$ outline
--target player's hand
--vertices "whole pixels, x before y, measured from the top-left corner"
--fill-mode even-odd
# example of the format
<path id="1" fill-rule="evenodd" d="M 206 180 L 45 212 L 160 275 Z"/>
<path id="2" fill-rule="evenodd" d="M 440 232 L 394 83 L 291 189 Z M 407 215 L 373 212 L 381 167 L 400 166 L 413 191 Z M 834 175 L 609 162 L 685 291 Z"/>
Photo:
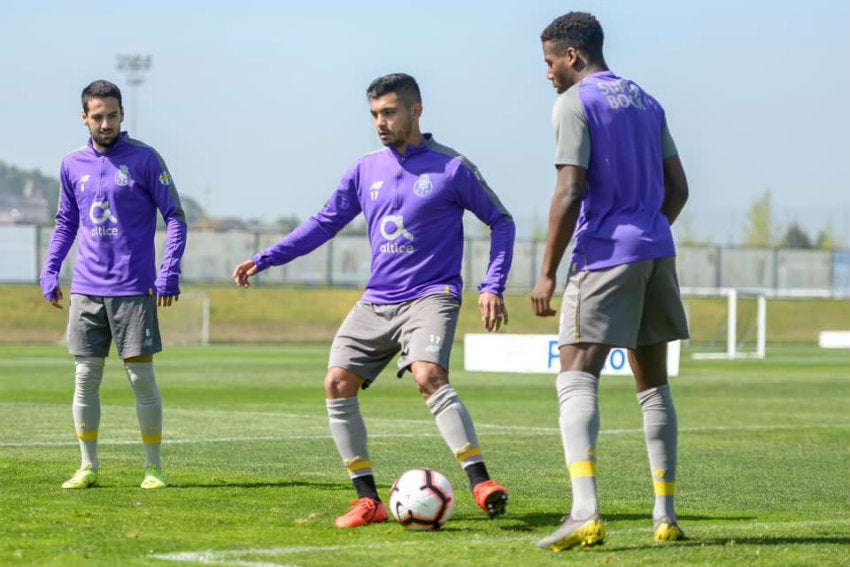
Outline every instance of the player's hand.
<path id="1" fill-rule="evenodd" d="M 503 324 L 507 326 L 508 320 L 508 314 L 502 298 L 494 294 L 488 292 L 484 292 L 479 295 L 478 304 L 484 326 L 488 332 L 498 331 Z"/>
<path id="2" fill-rule="evenodd" d="M 556 311 L 551 306 L 551 299 L 556 286 L 556 282 L 554 278 L 545 277 L 541 277 L 533 289 L 531 295 L 532 309 L 536 316 L 549 317 L 556 315 Z"/>
<path id="3" fill-rule="evenodd" d="M 178 302 L 179 298 L 178 294 L 173 296 L 157 296 L 157 307 L 170 307 L 173 302 Z"/>
<path id="4" fill-rule="evenodd" d="M 57 287 L 53 296 L 50 300 L 49 300 L 52 306 L 59 309 L 63 309 L 61 302 L 64 298 L 63 294 L 60 287 Z"/>
<path id="5" fill-rule="evenodd" d="M 247 260 L 237 265 L 232 276 L 236 284 L 240 287 L 250 287 L 249 278 L 257 274 L 257 268 L 253 260 Z"/>

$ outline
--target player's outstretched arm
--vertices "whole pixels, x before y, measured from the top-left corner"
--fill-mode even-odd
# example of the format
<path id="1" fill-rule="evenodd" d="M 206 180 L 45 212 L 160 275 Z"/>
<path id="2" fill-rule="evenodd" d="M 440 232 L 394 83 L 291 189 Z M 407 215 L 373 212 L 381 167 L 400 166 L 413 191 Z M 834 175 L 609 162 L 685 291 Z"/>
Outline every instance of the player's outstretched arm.
<path id="1" fill-rule="evenodd" d="M 249 278 L 253 276 L 258 272 L 257 267 L 253 260 L 247 260 L 237 265 L 232 276 L 238 287 L 249 287 L 250 285 Z"/>

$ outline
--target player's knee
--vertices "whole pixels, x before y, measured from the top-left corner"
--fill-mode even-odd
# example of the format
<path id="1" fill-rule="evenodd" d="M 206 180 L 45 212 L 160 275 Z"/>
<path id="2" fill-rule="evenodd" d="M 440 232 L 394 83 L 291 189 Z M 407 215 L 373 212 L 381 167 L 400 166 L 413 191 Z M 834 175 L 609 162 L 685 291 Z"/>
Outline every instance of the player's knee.
<path id="1" fill-rule="evenodd" d="M 333 367 L 328 372 L 324 381 L 324 386 L 327 399 L 347 398 L 356 396 L 364 380 L 355 374 L 341 368 Z"/>
<path id="2" fill-rule="evenodd" d="M 154 383 L 156 381 L 154 368 L 152 362 L 126 362 L 125 360 L 124 367 L 125 373 L 132 385 Z"/>
<path id="3" fill-rule="evenodd" d="M 102 357 L 86 356 L 77 355 L 74 357 L 75 365 L 85 365 L 90 367 L 99 368 L 103 368 L 105 364 L 105 358 Z"/>
<path id="4" fill-rule="evenodd" d="M 421 395 L 426 400 L 441 388 L 448 384 L 448 376 L 446 371 L 436 364 L 428 363 L 416 363 L 411 368 L 414 380 Z"/>
<path id="5" fill-rule="evenodd" d="M 88 399 L 92 396 L 97 396 L 99 391 L 104 371 L 105 359 L 101 357 L 95 357 L 75 356 L 75 398 L 82 400 Z"/>

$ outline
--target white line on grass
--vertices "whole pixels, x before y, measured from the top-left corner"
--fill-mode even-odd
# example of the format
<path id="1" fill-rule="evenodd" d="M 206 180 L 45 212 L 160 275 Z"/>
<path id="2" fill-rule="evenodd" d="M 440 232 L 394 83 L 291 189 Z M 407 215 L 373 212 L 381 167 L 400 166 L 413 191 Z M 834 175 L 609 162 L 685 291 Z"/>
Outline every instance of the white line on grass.
<path id="1" fill-rule="evenodd" d="M 395 542 L 397 543 L 373 544 L 365 544 L 345 546 L 340 545 L 328 546 L 297 546 L 263 549 L 231 550 L 215 551 L 185 552 L 150 555 L 154 559 L 179 562 L 197 563 L 204 565 L 237 565 L 241 567 L 297 567 L 289 563 L 284 564 L 263 562 L 247 561 L 238 558 L 248 556 L 269 556 L 273 557 L 291 555 L 326 553 L 358 549 L 375 549 L 380 548 L 418 545 L 422 542 Z"/>
<path id="2" fill-rule="evenodd" d="M 163 444 L 192 444 L 270 441 L 275 442 L 294 440 L 315 440 L 332 439 L 329 434 L 309 435 L 246 436 L 170 439 L 163 440 Z M 735 431 L 778 431 L 787 430 L 849 428 L 850 423 L 833 424 L 729 426 L 692 427 L 680 428 L 679 432 L 704 433 Z M 560 435 L 559 428 L 482 424 L 475 426 L 480 430 L 488 430 L 488 435 L 496 436 L 511 435 Z M 49 447 L 78 446 L 78 441 L 21 441 L 19 442 L 0 442 L 0 447 Z M 438 433 L 414 432 L 416 433 L 385 433 L 370 434 L 369 438 L 380 439 L 438 437 Z M 600 435 L 624 435 L 643 434 L 643 429 L 634 428 L 632 429 L 610 429 L 600 431 Z M 112 441 L 100 440 L 99 445 L 106 446 L 137 445 L 140 440 L 122 440 Z M 409 420 L 398 420 L 383 419 L 367 421 L 381 421 L 409 424 L 416 423 Z M 432 425 L 432 421 L 422 421 L 421 423 Z"/>
<path id="3" fill-rule="evenodd" d="M 404 547 L 425 545 L 432 547 L 435 543 L 429 539 L 420 541 L 378 543 L 344 546 L 340 545 L 328 546 L 294 546 L 277 548 L 187 552 L 180 552 L 150 555 L 151 559 L 206 565 L 233 565 L 241 567 L 298 567 L 291 563 L 273 563 L 247 560 L 243 558 L 254 556 L 279 557 L 298 555 L 310 555 L 361 549 L 375 549 L 391 547 Z M 791 522 L 739 522 L 700 526 L 693 529 L 698 533 L 697 540 L 703 535 L 721 535 L 733 541 L 736 537 L 744 537 L 739 528 L 751 529 L 804 528 L 842 524 L 850 524 L 850 519 L 834 519 L 830 520 Z M 481 544 L 528 542 L 530 546 L 534 540 L 534 536 L 522 536 L 493 538 L 480 536 L 473 539 L 444 539 L 439 545 L 461 545 L 465 546 Z M 615 530 L 611 534 L 618 535 L 648 534 L 648 529 L 635 527 Z"/>

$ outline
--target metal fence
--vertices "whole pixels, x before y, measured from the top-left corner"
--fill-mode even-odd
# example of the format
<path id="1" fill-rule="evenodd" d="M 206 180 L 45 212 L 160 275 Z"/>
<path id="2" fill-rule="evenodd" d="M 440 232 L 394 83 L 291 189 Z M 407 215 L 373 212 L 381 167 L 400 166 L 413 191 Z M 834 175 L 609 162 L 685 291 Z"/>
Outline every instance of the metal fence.
<path id="1" fill-rule="evenodd" d="M 679 246 L 678 251 L 678 269 L 681 286 L 691 288 L 737 288 L 782 295 L 797 293 L 850 298 L 850 250 L 757 249 L 722 246 L 693 247 Z M 363 287 L 370 273 L 370 250 L 366 236 L 340 235 L 309 255 L 259 275 L 256 283 L 262 285 L 317 285 Z M 184 283 L 216 283 L 229 281 L 235 265 L 280 239 L 280 234 L 242 230 L 220 231 L 190 230 L 187 248 L 182 265 Z M 0 282 L 36 283 L 53 228 L 30 225 L 0 225 Z M 509 293 L 526 293 L 534 286 L 541 266 L 544 244 L 542 240 L 520 239 L 515 244 L 513 265 L 507 284 Z M 473 289 L 485 272 L 489 256 L 489 239 L 468 236 L 464 254 L 463 274 L 467 287 Z M 70 277 L 75 253 L 72 249 L 60 275 L 67 281 Z M 161 252 L 164 247 L 164 232 L 157 235 L 157 249 Z M 562 262 L 559 282 L 565 281 L 567 263 Z"/>

